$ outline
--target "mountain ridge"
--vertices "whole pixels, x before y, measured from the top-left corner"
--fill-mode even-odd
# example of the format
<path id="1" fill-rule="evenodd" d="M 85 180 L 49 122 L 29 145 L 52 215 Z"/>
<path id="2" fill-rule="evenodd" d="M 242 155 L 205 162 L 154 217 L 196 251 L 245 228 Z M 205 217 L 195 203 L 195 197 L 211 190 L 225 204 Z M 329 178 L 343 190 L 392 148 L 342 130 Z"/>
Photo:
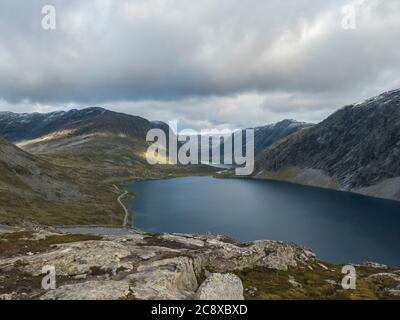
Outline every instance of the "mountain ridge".
<path id="1" fill-rule="evenodd" d="M 400 143 L 400 90 L 392 90 L 357 104 L 348 105 L 340 109 L 320 123 L 310 128 L 296 133 L 269 147 L 257 158 L 255 176 L 270 178 L 305 184 L 332 188 L 347 191 L 352 191 L 385 198 L 400 200 Z"/>
<path id="2" fill-rule="evenodd" d="M 58 111 L 47 113 L 24 113 L 0 112 L 0 136 L 14 143 L 26 140 L 36 139 L 55 132 L 67 130 L 75 130 L 74 134 L 79 134 L 92 133 L 96 131 L 101 131 L 124 134 L 142 139 L 145 139 L 147 131 L 153 128 L 165 127 L 165 123 L 153 123 L 141 117 L 108 110 L 100 107 L 91 107 L 83 109 L 74 109 L 67 111 Z"/>

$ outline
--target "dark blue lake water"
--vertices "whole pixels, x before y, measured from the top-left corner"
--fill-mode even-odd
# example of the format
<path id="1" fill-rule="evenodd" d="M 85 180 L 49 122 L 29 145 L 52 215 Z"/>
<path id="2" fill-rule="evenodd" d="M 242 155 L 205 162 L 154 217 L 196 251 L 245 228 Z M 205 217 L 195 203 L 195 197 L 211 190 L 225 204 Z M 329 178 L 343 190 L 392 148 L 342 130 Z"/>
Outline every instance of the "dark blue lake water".
<path id="1" fill-rule="evenodd" d="M 241 179 L 217 179 L 210 177 L 189 177 L 176 179 L 136 182 L 129 184 L 128 189 L 139 194 L 138 198 L 130 200 L 130 204 L 134 211 L 134 226 L 145 231 L 164 232 L 209 232 L 228 235 L 242 241 L 266 239 L 291 241 L 309 247 L 314 250 L 321 259 L 337 263 L 356 263 L 372 261 L 394 265 L 400 265 L 400 202 L 381 200 L 347 193 L 302 186 L 281 182 Z"/>

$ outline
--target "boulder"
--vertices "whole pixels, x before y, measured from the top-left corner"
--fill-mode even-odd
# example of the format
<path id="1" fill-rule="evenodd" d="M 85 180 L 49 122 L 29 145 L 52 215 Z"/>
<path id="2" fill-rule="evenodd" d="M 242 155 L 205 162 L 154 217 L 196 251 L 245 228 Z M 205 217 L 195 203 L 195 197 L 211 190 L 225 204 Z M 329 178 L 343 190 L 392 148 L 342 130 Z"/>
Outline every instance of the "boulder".
<path id="1" fill-rule="evenodd" d="M 243 287 L 242 282 L 238 276 L 229 273 L 227 274 L 213 273 L 203 282 L 197 291 L 195 297 L 196 300 L 244 300 L 243 291 L 244 291 Z"/>
<path id="2" fill-rule="evenodd" d="M 175 258 L 165 259 L 152 262 L 141 265 L 137 268 L 137 272 L 128 277 L 132 284 L 132 291 L 137 298 L 147 300 L 169 300 L 192 299 L 195 291 L 197 289 L 198 285 L 193 266 L 193 261 L 188 257 L 177 257 Z"/>
<path id="3" fill-rule="evenodd" d="M 261 267 L 283 271 L 287 271 L 289 267 L 296 267 L 300 264 L 308 266 L 308 263 L 315 260 L 315 254 L 309 250 L 303 248 L 287 242 L 275 241 L 255 241 L 245 246 L 241 246 L 216 240 L 208 240 L 209 250 L 205 251 L 196 257 L 202 257 L 202 263 L 203 267 L 211 267 L 215 270 L 222 273 L 231 270 L 240 270 L 248 268 Z"/>
<path id="4" fill-rule="evenodd" d="M 297 281 L 296 280 L 293 276 L 289 276 L 288 282 L 295 288 L 301 288 L 303 287 L 302 284 L 301 284 Z"/>

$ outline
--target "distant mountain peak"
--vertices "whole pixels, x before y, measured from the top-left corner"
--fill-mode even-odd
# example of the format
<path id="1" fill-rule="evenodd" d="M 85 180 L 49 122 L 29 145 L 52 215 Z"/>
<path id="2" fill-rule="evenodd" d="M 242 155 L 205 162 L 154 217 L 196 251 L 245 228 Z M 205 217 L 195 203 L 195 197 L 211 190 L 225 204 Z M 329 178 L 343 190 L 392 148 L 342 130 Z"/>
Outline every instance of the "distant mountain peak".
<path id="1" fill-rule="evenodd" d="M 73 109 L 65 111 L 57 111 L 45 113 L 18 113 L 6 112 L 0 113 L 0 136 L 12 142 L 17 142 L 35 139 L 55 133 L 67 130 L 71 130 L 77 134 L 99 132 L 106 132 L 118 134 L 123 134 L 141 139 L 145 137 L 148 130 L 157 126 L 151 123 L 147 120 L 136 116 L 110 111 L 101 107 L 89 107 L 82 109 Z"/>
<path id="2" fill-rule="evenodd" d="M 389 103 L 395 99 L 400 99 L 400 89 L 396 89 L 388 91 L 373 97 L 360 102 L 354 104 L 349 107 L 365 107 L 372 106 L 376 107 L 380 105 L 381 104 Z"/>

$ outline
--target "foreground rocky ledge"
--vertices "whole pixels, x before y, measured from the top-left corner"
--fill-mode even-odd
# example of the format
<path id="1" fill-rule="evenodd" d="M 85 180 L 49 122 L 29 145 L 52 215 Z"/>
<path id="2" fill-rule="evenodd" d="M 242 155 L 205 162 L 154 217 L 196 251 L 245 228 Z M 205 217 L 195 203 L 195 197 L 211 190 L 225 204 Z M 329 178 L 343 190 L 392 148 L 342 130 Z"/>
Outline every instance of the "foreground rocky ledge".
<path id="1" fill-rule="evenodd" d="M 341 267 L 319 262 L 311 250 L 287 242 L 271 241 L 259 241 L 243 244 L 222 236 L 205 234 L 145 234 L 133 233 L 121 236 L 102 236 L 66 234 L 58 230 L 37 228 L 36 230 L 9 230 L 0 235 L 0 299 L 181 299 L 196 299 L 203 300 L 224 298 L 229 300 L 254 299 L 285 299 L 308 298 L 313 299 L 344 298 L 375 299 L 395 297 L 399 295 L 400 273 L 385 266 L 370 264 L 359 267 L 358 289 L 348 293 L 339 286 L 341 277 Z M 56 290 L 47 290 L 41 289 L 42 268 L 47 264 L 55 267 L 57 277 Z"/>

